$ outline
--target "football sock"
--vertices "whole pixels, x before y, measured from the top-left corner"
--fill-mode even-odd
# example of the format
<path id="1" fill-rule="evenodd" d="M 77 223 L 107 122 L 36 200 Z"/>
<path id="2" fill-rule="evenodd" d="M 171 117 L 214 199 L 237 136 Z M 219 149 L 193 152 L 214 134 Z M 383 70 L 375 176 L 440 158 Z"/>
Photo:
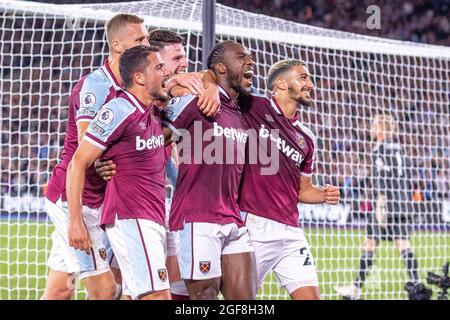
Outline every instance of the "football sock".
<path id="1" fill-rule="evenodd" d="M 414 254 L 411 249 L 406 249 L 401 252 L 401 254 L 404 260 L 410 277 L 412 282 L 416 283 L 419 281 L 418 274 L 418 264 L 417 259 L 416 259 Z"/>
<path id="2" fill-rule="evenodd" d="M 363 251 L 360 260 L 359 272 L 354 284 L 360 289 L 363 285 L 365 280 L 368 272 L 373 264 L 374 260 L 374 252 L 372 251 Z"/>

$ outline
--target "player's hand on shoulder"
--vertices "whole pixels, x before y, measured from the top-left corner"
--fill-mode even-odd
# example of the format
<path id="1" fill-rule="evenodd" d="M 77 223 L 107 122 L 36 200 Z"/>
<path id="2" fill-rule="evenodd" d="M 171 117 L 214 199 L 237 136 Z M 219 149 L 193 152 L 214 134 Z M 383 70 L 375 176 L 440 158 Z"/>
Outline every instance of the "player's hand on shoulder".
<path id="1" fill-rule="evenodd" d="M 171 97 L 175 98 L 178 97 L 186 96 L 190 94 L 191 94 L 191 90 L 190 92 L 187 88 L 177 85 L 172 88 L 170 92 Z"/>
<path id="2" fill-rule="evenodd" d="M 199 95 L 203 94 L 205 90 L 201 75 L 197 73 L 181 73 L 173 76 L 172 81 L 180 86 L 184 87 L 190 91 L 191 93 L 195 95 Z M 171 93 L 172 95 L 172 91 L 171 89 Z"/>
<path id="3" fill-rule="evenodd" d="M 219 91 L 217 85 L 209 85 L 204 91 L 204 93 L 199 95 L 198 105 L 200 110 L 204 115 L 208 117 L 212 117 L 218 114 L 220 107 L 220 96 Z"/>
<path id="4" fill-rule="evenodd" d="M 340 198 L 340 194 L 339 187 L 330 185 L 327 184 L 324 188 L 324 203 L 332 205 L 336 205 L 339 201 Z"/>
<path id="5" fill-rule="evenodd" d="M 88 252 L 92 245 L 87 229 L 82 219 L 78 219 L 74 220 L 70 220 L 68 228 L 68 235 L 69 245 L 74 248 L 79 250 L 83 250 Z"/>
<path id="6" fill-rule="evenodd" d="M 98 175 L 104 179 L 102 180 L 109 181 L 115 174 L 116 176 L 116 166 L 113 162 L 112 160 L 103 161 L 97 160 L 96 160 L 94 164 L 95 169 Z"/>

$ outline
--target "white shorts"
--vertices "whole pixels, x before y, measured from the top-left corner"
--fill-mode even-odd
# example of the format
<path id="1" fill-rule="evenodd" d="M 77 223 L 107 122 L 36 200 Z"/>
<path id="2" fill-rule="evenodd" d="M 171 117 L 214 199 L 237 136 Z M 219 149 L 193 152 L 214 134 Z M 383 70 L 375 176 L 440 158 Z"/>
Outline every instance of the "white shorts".
<path id="1" fill-rule="evenodd" d="M 249 213 L 242 212 L 243 218 L 246 223 L 250 237 L 255 250 L 255 256 L 256 260 L 258 288 L 260 287 L 269 271 L 274 271 L 278 279 L 280 286 L 285 288 L 289 294 L 301 287 L 310 286 L 314 286 L 318 287 L 318 278 L 314 260 L 310 252 L 309 245 L 302 229 L 284 224 Z"/>
<path id="2" fill-rule="evenodd" d="M 221 266 L 221 256 L 229 254 L 251 252 L 255 251 L 250 241 L 246 226 L 240 228 L 234 223 L 222 225 L 213 223 L 196 222 L 192 223 L 185 223 L 183 229 L 179 232 L 180 240 L 180 252 L 179 259 L 181 279 L 203 280 L 222 277 Z"/>
<path id="3" fill-rule="evenodd" d="M 180 245 L 179 232 L 177 231 L 170 231 L 166 228 L 167 246 L 167 255 L 168 257 L 173 256 L 179 256 L 180 250 Z"/>
<path id="4" fill-rule="evenodd" d="M 169 218 L 170 214 L 171 202 L 173 191 L 173 187 L 170 185 L 166 185 L 166 193 L 170 193 L 169 197 L 166 197 L 165 202 L 165 216 L 166 238 L 166 247 L 167 257 L 174 256 L 178 256 L 180 248 L 179 245 L 179 236 L 178 231 L 169 231 Z"/>
<path id="5" fill-rule="evenodd" d="M 167 271 L 165 263 L 166 257 L 165 251 L 166 231 L 164 226 L 149 220 L 141 219 L 116 219 L 115 224 L 106 227 L 106 231 L 120 268 L 126 285 L 127 291 L 133 299 L 137 299 L 142 295 L 162 290 L 169 289 L 169 283 Z"/>
<path id="6" fill-rule="evenodd" d="M 69 246 L 68 237 L 68 232 L 69 214 L 67 202 L 63 202 L 59 199 L 56 204 L 45 198 L 45 205 L 47 213 L 54 225 L 55 229 L 52 235 L 52 241 L 53 243 L 50 256 L 48 260 L 48 265 L 52 270 L 66 273 L 77 274 L 82 279 L 87 277 L 94 276 L 109 271 L 109 260 L 105 243 L 106 233 L 100 228 L 100 209 L 93 209 L 86 206 L 82 206 L 83 214 L 83 218 L 93 245 L 88 255 L 85 251 L 77 250 Z"/>

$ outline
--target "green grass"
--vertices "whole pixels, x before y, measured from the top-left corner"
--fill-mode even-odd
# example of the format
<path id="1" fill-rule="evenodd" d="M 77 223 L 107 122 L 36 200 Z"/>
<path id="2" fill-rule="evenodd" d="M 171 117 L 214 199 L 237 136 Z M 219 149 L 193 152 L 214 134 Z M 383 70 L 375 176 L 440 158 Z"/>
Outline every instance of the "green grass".
<path id="1" fill-rule="evenodd" d="M 358 270 L 362 242 L 365 235 L 364 230 L 342 229 L 305 229 L 317 267 L 322 299 L 341 299 L 334 291 L 334 287 L 353 283 Z M 368 276 L 363 291 L 363 298 L 369 300 L 404 299 L 408 299 L 404 286 L 409 279 L 404 263 L 393 242 L 382 241 L 377 249 L 373 271 Z M 443 264 L 450 259 L 450 234 L 443 232 L 414 232 L 411 238 L 411 243 L 418 261 L 420 270 L 419 274 L 421 282 L 426 282 L 426 272 L 431 271 L 441 273 Z M 261 297 L 265 299 L 274 299 L 273 293 L 281 295 L 281 299 L 287 298 L 287 294 L 276 285 L 276 278 L 273 274 L 269 274 L 262 288 Z M 434 287 L 434 299 L 438 290 Z"/>
<path id="2" fill-rule="evenodd" d="M 45 285 L 47 270 L 46 262 L 51 246 L 51 235 L 53 228 L 50 224 L 21 222 L 9 223 L 1 221 L 0 228 L 0 299 L 39 299 L 43 292 Z M 334 292 L 333 286 L 352 283 L 356 274 L 361 251 L 360 246 L 364 236 L 363 231 L 358 230 L 330 229 L 313 229 L 305 229 L 309 240 L 319 273 L 320 288 L 323 299 L 340 299 Z M 403 285 L 409 280 L 402 260 L 392 242 L 382 242 L 376 253 L 375 263 L 373 272 L 368 276 L 364 290 L 364 299 L 407 299 Z M 420 275 L 421 281 L 425 281 L 427 271 L 441 272 L 442 265 L 450 259 L 450 234 L 441 232 L 415 232 L 411 239 L 421 270 Z M 283 299 L 287 298 L 286 292 L 278 287 L 275 277 L 270 273 L 261 289 L 259 297 L 265 299 Z M 76 295 L 77 299 L 85 299 L 84 289 L 80 285 Z"/>

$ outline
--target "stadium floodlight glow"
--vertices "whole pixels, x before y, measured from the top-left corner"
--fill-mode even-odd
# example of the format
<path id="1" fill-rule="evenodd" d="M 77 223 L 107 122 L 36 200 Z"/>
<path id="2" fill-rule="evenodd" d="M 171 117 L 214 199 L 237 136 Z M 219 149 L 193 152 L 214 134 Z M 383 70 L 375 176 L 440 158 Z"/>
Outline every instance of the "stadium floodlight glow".
<path id="1" fill-rule="evenodd" d="M 419 263 L 421 280 L 425 282 L 425 271 L 441 267 L 450 258 L 449 229 L 443 208 L 450 208 L 449 200 L 436 195 L 448 193 L 450 146 L 449 90 L 450 66 L 450 48 L 446 47 L 391 40 L 314 27 L 238 10 L 216 4 L 216 41 L 229 39 L 239 41 L 249 49 L 255 61 L 254 88 L 262 94 L 270 94 L 265 81 L 270 65 L 282 59 L 292 58 L 305 60 L 314 78 L 313 106 L 302 111 L 300 120 L 315 133 L 318 139 L 317 169 L 314 178 L 317 184 L 340 184 L 342 192 L 342 203 L 336 208 L 299 206 L 304 227 L 318 270 L 322 299 L 339 299 L 333 289 L 335 285 L 352 283 L 357 270 L 366 216 L 372 214 L 371 196 L 372 188 L 367 182 L 371 168 L 371 152 L 374 146 L 370 137 L 370 127 L 374 114 L 391 114 L 398 123 L 397 136 L 411 158 L 416 176 L 414 205 L 416 209 L 415 232 L 411 239 Z M 46 260 L 49 254 L 53 227 L 43 211 L 42 201 L 47 179 L 61 152 L 65 132 L 70 91 L 78 79 L 101 65 L 108 52 L 104 35 L 104 23 L 117 12 L 128 12 L 142 16 L 149 28 L 169 28 L 186 37 L 186 50 L 191 71 L 201 69 L 202 52 L 202 0 L 147 1 L 95 4 L 61 5 L 21 1 L 0 0 L 0 84 L 1 124 L 0 299 L 38 299 L 42 293 L 47 275 Z M 402 261 L 391 243 L 387 242 L 378 247 L 376 262 L 364 286 L 363 295 L 365 299 L 408 299 L 403 285 L 409 280 Z M 276 275 L 270 274 L 257 297 L 269 299 L 285 299 L 288 294 L 276 284 Z M 77 299 L 85 298 L 84 291 L 78 286 Z"/>

